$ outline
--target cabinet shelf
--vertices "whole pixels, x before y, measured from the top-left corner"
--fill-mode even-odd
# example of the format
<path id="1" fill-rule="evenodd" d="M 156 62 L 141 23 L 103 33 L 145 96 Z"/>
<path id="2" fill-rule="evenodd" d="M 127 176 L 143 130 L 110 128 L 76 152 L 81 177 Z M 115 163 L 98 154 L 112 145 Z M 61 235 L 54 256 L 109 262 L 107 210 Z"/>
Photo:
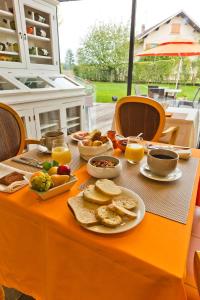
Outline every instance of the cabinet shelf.
<path id="1" fill-rule="evenodd" d="M 13 13 L 12 13 L 8 11 L 2 10 L 0 8 L 0 16 L 5 16 L 6 17 L 13 18 L 14 17 Z"/>
<path id="2" fill-rule="evenodd" d="M 70 124 L 72 125 L 67 125 L 67 128 L 70 129 L 77 126 L 81 126 L 80 125 L 79 121 L 78 123 Z"/>
<path id="3" fill-rule="evenodd" d="M 40 126 L 41 130 L 47 129 L 53 127 L 58 126 L 58 123 L 57 122 L 55 123 L 44 124 Z"/>
<path id="4" fill-rule="evenodd" d="M 17 56 L 20 54 L 17 52 L 13 52 L 9 51 L 11 52 L 7 51 L 0 51 L 0 54 L 7 55 Z"/>
<path id="5" fill-rule="evenodd" d="M 46 28 L 49 28 L 51 26 L 48 24 L 37 21 L 27 18 L 26 17 L 26 22 L 33 25 Z"/>
<path id="6" fill-rule="evenodd" d="M 70 117 L 72 118 L 67 118 L 67 122 L 75 121 L 76 120 L 80 119 L 80 117 Z"/>
<path id="7" fill-rule="evenodd" d="M 41 59 L 48 59 L 46 60 L 50 59 L 49 60 L 53 58 L 50 56 L 46 56 L 34 55 L 30 55 L 29 54 L 30 58 Z"/>
<path id="8" fill-rule="evenodd" d="M 0 27 L 0 32 L 8 34 L 16 34 L 16 30 L 13 30 L 8 28 Z"/>
<path id="9" fill-rule="evenodd" d="M 36 40 L 39 40 L 49 42 L 50 40 L 50 38 L 43 37 L 31 34 L 27 34 L 28 38 Z"/>

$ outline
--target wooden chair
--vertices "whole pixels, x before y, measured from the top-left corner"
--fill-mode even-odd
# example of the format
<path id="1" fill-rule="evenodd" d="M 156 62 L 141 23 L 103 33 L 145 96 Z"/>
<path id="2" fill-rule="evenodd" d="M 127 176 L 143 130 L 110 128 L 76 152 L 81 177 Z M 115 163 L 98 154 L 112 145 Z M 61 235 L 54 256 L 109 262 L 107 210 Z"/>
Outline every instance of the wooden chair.
<path id="1" fill-rule="evenodd" d="M 118 134 L 125 136 L 135 136 L 142 132 L 143 134 L 143 139 L 149 141 L 153 141 L 155 142 L 159 140 L 159 138 L 167 135 L 171 135 L 169 142 L 171 144 L 175 144 L 176 139 L 178 131 L 178 127 L 171 127 L 165 130 L 164 131 L 165 121 L 165 112 L 161 104 L 154 100 L 146 97 L 132 96 L 128 96 L 121 99 L 116 103 L 115 112 L 115 128 Z"/>
<path id="2" fill-rule="evenodd" d="M 4 291 L 2 286 L 0 286 L 0 300 L 5 300 L 5 296 Z"/>
<path id="3" fill-rule="evenodd" d="M 40 142 L 39 140 L 27 139 L 25 137 L 25 131 L 23 123 L 20 117 L 15 110 L 14 110 L 9 106 L 5 104 L 1 103 L 0 104 L 0 129 L 1 133 L 0 144 L 0 161 L 1 161 L 5 160 L 22 153 L 26 145 L 31 144 L 39 144 Z"/>

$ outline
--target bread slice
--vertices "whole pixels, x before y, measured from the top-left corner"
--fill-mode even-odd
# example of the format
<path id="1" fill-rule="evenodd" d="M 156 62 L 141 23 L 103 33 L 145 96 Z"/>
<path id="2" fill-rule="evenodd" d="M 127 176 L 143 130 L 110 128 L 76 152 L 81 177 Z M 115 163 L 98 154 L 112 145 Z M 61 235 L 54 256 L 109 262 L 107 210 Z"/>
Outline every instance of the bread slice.
<path id="1" fill-rule="evenodd" d="M 115 197 L 113 197 L 112 202 L 119 206 L 120 206 L 128 210 L 132 210 L 137 207 L 137 200 L 136 200 L 131 197 L 124 194 L 120 195 Z"/>
<path id="2" fill-rule="evenodd" d="M 93 208 L 88 208 L 84 201 L 82 196 L 78 196 L 76 197 L 71 197 L 68 201 L 68 205 L 72 211 L 77 221 L 81 224 L 85 226 L 91 226 L 98 225 L 99 223 L 99 221 L 97 220 L 95 212 L 96 212 L 96 207 L 92 209 Z"/>
<path id="3" fill-rule="evenodd" d="M 122 219 L 117 213 L 113 211 L 107 206 L 101 206 L 97 208 L 96 212 L 96 216 L 99 221 L 104 225 L 108 227 L 115 227 L 121 224 L 122 223 Z"/>
<path id="4" fill-rule="evenodd" d="M 84 190 L 83 195 L 84 199 L 92 203 L 95 203 L 99 205 L 103 205 L 111 203 L 111 196 L 107 195 L 106 195 L 102 193 L 97 190 L 96 189 L 94 185 L 90 185 Z"/>
<path id="5" fill-rule="evenodd" d="M 113 181 L 106 179 L 100 179 L 96 181 L 95 186 L 97 190 L 106 195 L 112 196 L 116 196 L 121 194 L 121 190 L 119 186 L 116 185 Z"/>
<path id="6" fill-rule="evenodd" d="M 137 215 L 136 213 L 124 208 L 124 207 L 121 206 L 116 204 L 114 201 L 113 203 L 109 205 L 109 207 L 111 210 L 115 212 L 119 215 L 123 217 L 128 217 L 130 219 L 134 219 L 138 216 Z"/>

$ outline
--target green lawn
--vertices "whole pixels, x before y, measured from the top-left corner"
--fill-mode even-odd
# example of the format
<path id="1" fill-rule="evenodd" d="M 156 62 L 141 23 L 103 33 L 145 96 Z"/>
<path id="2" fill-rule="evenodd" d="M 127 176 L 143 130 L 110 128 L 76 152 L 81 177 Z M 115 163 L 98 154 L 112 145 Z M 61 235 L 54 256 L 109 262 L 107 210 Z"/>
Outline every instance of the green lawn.
<path id="1" fill-rule="evenodd" d="M 99 82 L 93 82 L 94 87 L 95 85 L 96 91 L 96 102 L 112 102 L 112 96 L 116 96 L 119 98 L 126 96 L 127 90 L 127 84 L 125 83 L 119 83 Z M 183 91 L 177 95 L 177 98 L 186 98 L 192 100 L 198 88 L 197 86 L 188 86 L 180 85 L 179 88 Z M 146 84 L 140 84 L 140 89 L 142 94 L 147 94 L 148 89 L 148 85 Z M 159 84 L 159 86 L 174 88 L 175 88 L 175 84 Z M 134 85 L 132 85 L 132 95 L 136 94 L 135 93 L 134 89 Z"/>

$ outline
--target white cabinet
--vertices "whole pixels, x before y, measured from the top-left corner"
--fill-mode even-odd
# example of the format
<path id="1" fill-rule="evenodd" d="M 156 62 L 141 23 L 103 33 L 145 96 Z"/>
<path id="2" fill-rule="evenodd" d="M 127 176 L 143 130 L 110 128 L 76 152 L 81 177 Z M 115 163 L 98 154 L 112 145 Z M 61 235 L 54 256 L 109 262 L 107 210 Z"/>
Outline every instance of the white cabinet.
<path id="1" fill-rule="evenodd" d="M 19 114 L 23 122 L 25 130 L 26 136 L 26 138 L 29 138 L 35 136 L 35 128 L 34 117 L 34 113 L 32 109 L 28 109 L 24 110 L 18 110 L 18 114 Z"/>
<path id="2" fill-rule="evenodd" d="M 84 112 L 83 105 L 82 101 L 76 101 L 78 102 L 67 104 L 63 104 L 63 108 L 65 124 L 67 135 L 69 135 L 74 132 L 82 130 L 84 126 Z"/>
<path id="3" fill-rule="evenodd" d="M 17 68 L 21 68 L 43 70 L 59 70 L 59 61 L 58 44 L 56 10 L 56 6 L 40 0 L 1 0 L 0 3 L 0 67 L 13 69 Z"/>

